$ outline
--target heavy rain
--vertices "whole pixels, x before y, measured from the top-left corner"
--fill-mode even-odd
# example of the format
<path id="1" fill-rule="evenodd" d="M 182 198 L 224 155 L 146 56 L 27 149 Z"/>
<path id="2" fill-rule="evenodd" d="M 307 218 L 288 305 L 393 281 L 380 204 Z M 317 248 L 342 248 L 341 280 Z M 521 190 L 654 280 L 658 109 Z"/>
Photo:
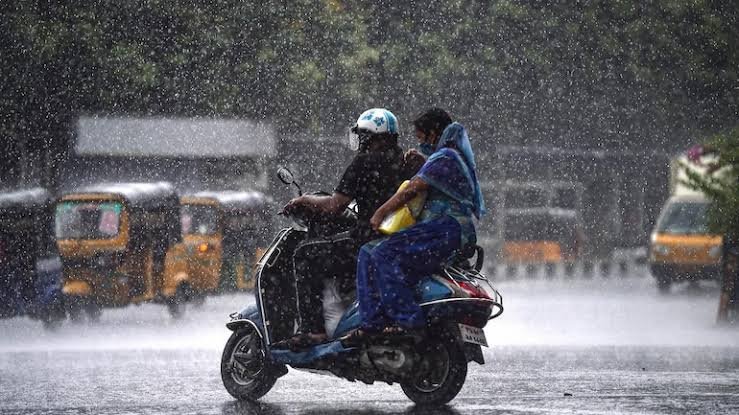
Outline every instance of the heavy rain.
<path id="1" fill-rule="evenodd" d="M 2 5 L 0 64 L 0 414 L 162 413 L 257 414 L 738 413 L 739 405 L 739 4 L 717 1 L 517 1 L 211 0 L 207 1 L 99 0 L 86 2 L 20 1 Z"/>

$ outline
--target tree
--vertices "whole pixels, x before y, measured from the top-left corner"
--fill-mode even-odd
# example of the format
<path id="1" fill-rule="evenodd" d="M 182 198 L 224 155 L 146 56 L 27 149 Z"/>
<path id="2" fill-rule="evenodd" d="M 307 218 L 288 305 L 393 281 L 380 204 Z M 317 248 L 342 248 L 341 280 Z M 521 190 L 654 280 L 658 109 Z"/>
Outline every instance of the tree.
<path id="1" fill-rule="evenodd" d="M 709 139 L 706 143 L 694 150 L 696 155 L 715 155 L 715 159 L 708 167 L 709 175 L 700 175 L 689 169 L 685 169 L 688 179 L 687 185 L 704 193 L 712 202 L 709 211 L 709 229 L 714 233 L 727 236 L 739 240 L 739 126 L 730 130 L 717 134 Z"/>
<path id="2" fill-rule="evenodd" d="M 79 113 L 105 113 L 235 117 L 272 120 L 287 132 L 336 133 L 362 110 L 372 106 L 387 106 L 405 121 L 429 105 L 443 105 L 487 142 L 570 147 L 652 149 L 683 145 L 690 136 L 727 127 L 739 111 L 739 21 L 739 3 L 714 0 L 678 0 L 670 2 L 607 1 L 471 0 L 392 1 L 346 0 L 213 0 L 209 2 L 149 0 L 93 0 L 84 2 L 10 2 L 3 6 L 0 27 L 7 38 L 0 46 L 3 92 L 0 97 L 0 135 L 29 139 L 64 140 L 63 132 Z"/>
<path id="3" fill-rule="evenodd" d="M 711 201 L 709 212 L 709 229 L 717 234 L 723 235 L 724 241 L 724 246 L 721 270 L 722 288 L 717 321 L 724 322 L 736 318 L 737 307 L 739 305 L 739 125 L 729 131 L 715 135 L 703 145 L 690 151 L 688 156 L 696 157 L 707 154 L 715 155 L 716 159 L 708 167 L 708 171 L 713 174 L 699 175 L 686 168 L 688 179 L 688 185 L 701 191 L 709 197 Z"/>

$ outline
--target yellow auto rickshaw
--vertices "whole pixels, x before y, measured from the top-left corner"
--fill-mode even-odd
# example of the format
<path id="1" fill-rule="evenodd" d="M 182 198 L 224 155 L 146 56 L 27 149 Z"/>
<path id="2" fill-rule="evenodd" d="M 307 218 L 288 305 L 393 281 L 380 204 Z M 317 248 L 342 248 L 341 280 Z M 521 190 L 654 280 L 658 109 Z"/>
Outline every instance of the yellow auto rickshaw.
<path id="1" fill-rule="evenodd" d="M 125 183 L 96 185 L 63 195 L 56 203 L 55 218 L 57 242 L 63 262 L 63 279 L 62 290 L 71 316 L 78 315 L 83 309 L 92 320 L 98 317 L 102 308 L 122 306 L 150 301 L 166 302 L 175 315 L 181 301 L 186 300 L 189 288 L 181 281 L 167 277 L 164 267 L 165 257 L 172 246 L 181 240 L 179 213 L 179 198 L 171 184 L 164 182 L 152 183 Z"/>
<path id="2" fill-rule="evenodd" d="M 512 210 L 506 213 L 505 217 L 503 234 L 502 259 L 509 268 L 511 274 L 516 266 L 525 266 L 528 272 L 534 271 L 538 266 L 543 265 L 547 274 L 552 275 L 558 265 L 563 265 L 566 273 L 571 273 L 575 262 L 579 257 L 582 247 L 583 234 L 578 216 L 575 211 L 562 209 L 533 208 L 529 209 Z"/>
<path id="3" fill-rule="evenodd" d="M 208 191 L 185 196 L 181 200 L 181 223 L 183 235 L 183 242 L 177 245 L 167 258 L 167 273 L 172 274 L 169 279 L 187 279 L 197 295 L 237 289 L 244 290 L 253 288 L 254 282 L 251 270 L 268 243 L 266 236 L 271 234 L 271 216 L 267 212 L 271 200 L 262 193 L 254 191 Z"/>

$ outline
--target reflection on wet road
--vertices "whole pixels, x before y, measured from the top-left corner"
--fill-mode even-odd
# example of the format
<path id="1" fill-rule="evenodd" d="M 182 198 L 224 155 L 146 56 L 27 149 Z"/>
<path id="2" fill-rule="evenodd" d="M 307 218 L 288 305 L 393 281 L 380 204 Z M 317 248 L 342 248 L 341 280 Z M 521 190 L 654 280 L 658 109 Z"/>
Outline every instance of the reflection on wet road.
<path id="1" fill-rule="evenodd" d="M 236 403 L 222 388 L 218 366 L 221 348 L 230 333 L 222 326 L 228 314 L 250 300 L 246 294 L 233 294 L 209 299 L 202 308 L 190 310 L 181 321 L 172 321 L 163 307 L 152 305 L 105 311 L 99 323 L 67 323 L 55 332 L 45 332 L 38 323 L 25 319 L 0 320 L 0 413 L 101 413 L 308 414 L 325 415 L 351 413 L 368 414 L 406 413 L 473 414 L 490 413 L 739 413 L 739 329 L 716 328 L 714 322 L 717 293 L 716 286 L 677 287 L 671 296 L 658 296 L 650 278 L 563 280 L 507 280 L 496 284 L 505 298 L 506 311 L 501 318 L 492 322 L 486 332 L 492 347 L 485 352 L 486 365 L 471 364 L 466 386 L 450 406 L 431 411 L 413 406 L 397 385 L 351 383 L 340 379 L 291 370 L 259 404 Z"/>

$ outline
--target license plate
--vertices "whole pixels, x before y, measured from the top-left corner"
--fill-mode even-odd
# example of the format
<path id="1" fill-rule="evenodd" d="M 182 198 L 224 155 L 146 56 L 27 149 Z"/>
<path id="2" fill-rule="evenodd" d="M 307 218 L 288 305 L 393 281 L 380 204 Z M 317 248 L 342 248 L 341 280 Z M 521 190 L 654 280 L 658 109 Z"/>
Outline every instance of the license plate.
<path id="1" fill-rule="evenodd" d="M 458 324 L 460 331 L 462 340 L 466 342 L 481 345 L 488 347 L 488 345 L 483 329 L 463 324 Z"/>

